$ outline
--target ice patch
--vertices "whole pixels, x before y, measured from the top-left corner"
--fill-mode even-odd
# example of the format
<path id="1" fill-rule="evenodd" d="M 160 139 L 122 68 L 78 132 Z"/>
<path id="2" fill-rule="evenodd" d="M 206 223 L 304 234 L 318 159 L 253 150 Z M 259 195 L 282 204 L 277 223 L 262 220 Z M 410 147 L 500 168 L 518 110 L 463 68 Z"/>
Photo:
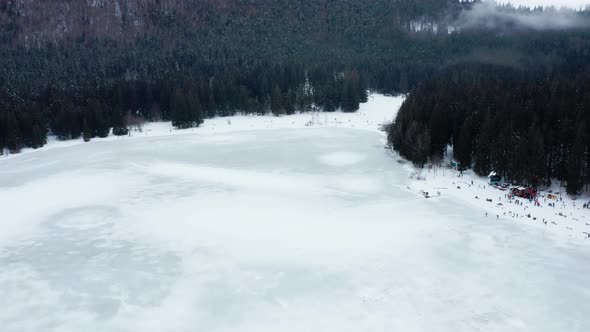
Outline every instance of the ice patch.
<path id="1" fill-rule="evenodd" d="M 240 190 L 253 190 L 279 194 L 303 194 L 310 191 L 315 191 L 319 190 L 318 184 L 308 177 L 301 176 L 274 174 L 266 174 L 261 172 L 196 165 L 165 163 L 161 163 L 149 167 L 146 171 L 157 176 L 165 176 L 182 179 L 199 183 L 210 183 L 225 186 L 231 189 Z"/>
<path id="2" fill-rule="evenodd" d="M 365 159 L 364 155 L 358 153 L 346 152 L 337 152 L 328 154 L 319 157 L 320 162 L 327 165 L 339 167 L 347 166 L 356 164 Z"/>

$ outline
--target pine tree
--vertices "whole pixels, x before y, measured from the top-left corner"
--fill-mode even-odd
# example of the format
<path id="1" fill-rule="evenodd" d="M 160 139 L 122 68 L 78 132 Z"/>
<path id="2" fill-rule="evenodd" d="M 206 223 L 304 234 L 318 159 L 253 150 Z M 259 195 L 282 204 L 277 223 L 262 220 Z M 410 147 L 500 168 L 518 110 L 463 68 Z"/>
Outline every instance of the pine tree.
<path id="1" fill-rule="evenodd" d="M 510 146 L 512 146 L 511 152 L 511 166 L 508 174 L 510 178 L 522 184 L 528 177 L 528 162 L 529 156 L 527 147 L 528 143 L 525 137 L 515 136 L 512 141 Z"/>
<path id="2" fill-rule="evenodd" d="M 112 120 L 112 124 L 113 128 L 112 131 L 113 135 L 118 136 L 123 136 L 128 134 L 129 130 L 126 123 L 124 109 L 119 107 L 117 105 L 113 112 Z"/>
<path id="3" fill-rule="evenodd" d="M 495 145 L 494 138 L 494 131 L 492 119 L 488 115 L 480 131 L 480 135 L 477 139 L 476 144 L 474 166 L 474 172 L 480 175 L 484 176 L 489 174 L 492 169 L 493 165 L 492 160 L 492 151 Z"/>
<path id="4" fill-rule="evenodd" d="M 535 123 L 533 123 L 529 129 L 527 136 L 527 141 L 528 147 L 527 154 L 529 158 L 528 176 L 527 176 L 529 184 L 536 188 L 537 186 L 545 184 L 547 179 L 546 162 L 546 158 L 543 139 L 543 135 Z"/>
<path id="5" fill-rule="evenodd" d="M 407 71 L 404 69 L 403 69 L 400 75 L 399 86 L 399 91 L 404 92 L 404 93 L 409 91 L 409 85 Z"/>
<path id="6" fill-rule="evenodd" d="M 419 167 L 423 168 L 425 164 L 428 160 L 429 149 L 430 145 L 430 132 L 424 128 L 420 128 L 417 135 L 415 139 L 415 155 L 414 159 Z"/>
<path id="7" fill-rule="evenodd" d="M 431 135 L 431 144 L 429 153 L 432 158 L 440 160 L 443 156 L 446 150 L 447 145 L 449 140 L 449 117 L 444 107 L 437 103 L 433 108 L 429 126 Z"/>
<path id="8" fill-rule="evenodd" d="M 571 153 L 569 155 L 567 166 L 567 180 L 566 189 L 568 194 L 573 195 L 578 194 L 583 185 L 582 178 L 583 163 L 587 152 L 587 147 L 585 146 L 587 133 L 585 123 L 581 122 L 578 127 L 577 133 L 573 144 Z"/>
<path id="9" fill-rule="evenodd" d="M 0 103 L 0 155 L 3 155 L 6 147 L 6 133 L 7 135 L 6 128 L 6 112 L 2 110 L 1 105 Z"/>
<path id="10" fill-rule="evenodd" d="M 209 118 L 212 118 L 216 116 L 217 114 L 218 108 L 217 104 L 213 91 L 211 91 L 208 97 L 208 103 L 207 114 Z"/>
<path id="11" fill-rule="evenodd" d="M 361 73 L 359 80 L 359 99 L 360 103 L 364 103 L 368 102 L 368 87 L 367 76 L 365 73 Z"/>
<path id="12" fill-rule="evenodd" d="M 512 131 L 511 127 L 509 126 L 501 126 L 501 129 L 497 133 L 496 139 L 496 143 L 492 151 L 492 158 L 494 165 L 494 171 L 503 177 L 506 177 L 508 171 L 509 163 L 509 151 L 506 147 L 510 146 L 510 142 Z"/>
<path id="13" fill-rule="evenodd" d="M 94 137 L 93 132 L 90 127 L 86 118 L 84 118 L 83 123 L 83 138 L 84 142 L 88 142 Z"/>
<path id="14" fill-rule="evenodd" d="M 6 122 L 5 126 L 6 130 L 6 137 L 5 139 L 7 147 L 11 153 L 17 153 L 21 151 L 22 145 L 21 135 L 16 116 L 14 111 L 8 111 L 6 117 Z"/>
<path id="15" fill-rule="evenodd" d="M 36 104 L 36 105 L 31 115 L 33 126 L 32 124 L 31 141 L 32 139 L 31 146 L 34 148 L 39 148 L 45 145 L 47 141 L 47 130 L 44 124 L 43 117 L 41 112 L 40 105 Z"/>
<path id="16" fill-rule="evenodd" d="M 454 142 L 453 148 L 454 156 L 459 164 L 459 169 L 464 170 L 470 168 L 472 163 L 472 124 L 470 119 L 466 119 L 460 129 L 459 134 Z"/>
<path id="17" fill-rule="evenodd" d="M 203 113 L 202 106 L 199 99 L 198 95 L 191 92 L 188 96 L 188 105 L 190 116 L 189 123 L 190 121 L 190 127 L 197 127 L 203 123 Z"/>
<path id="18" fill-rule="evenodd" d="M 191 120 L 190 117 L 190 111 L 183 91 L 177 88 L 174 93 L 170 104 L 171 106 L 171 115 L 172 125 L 177 128 L 182 129 L 189 128 Z"/>
<path id="19" fill-rule="evenodd" d="M 282 96 L 281 90 L 277 84 L 275 84 L 272 90 L 271 99 L 271 112 L 275 115 L 280 115 L 284 113 L 283 101 Z"/>
<path id="20" fill-rule="evenodd" d="M 129 129 L 126 124 L 124 114 L 118 112 L 114 114 L 113 127 L 112 131 L 113 135 L 118 136 L 123 136 L 128 134 L 129 133 Z"/>
<path id="21" fill-rule="evenodd" d="M 296 93 L 294 89 L 289 89 L 288 93 L 287 94 L 287 98 L 285 102 L 285 110 L 287 115 L 291 115 L 295 113 L 296 103 Z"/>
<path id="22" fill-rule="evenodd" d="M 92 100 L 89 104 L 90 109 L 93 115 L 94 121 L 94 135 L 103 138 L 108 136 L 110 131 L 110 123 L 107 112 L 104 108 L 103 104 L 98 100 Z"/>
<path id="23" fill-rule="evenodd" d="M 350 75 L 345 75 L 341 97 L 341 106 L 343 112 L 356 112 L 359 108 L 359 104 L 358 83 L 358 77 L 353 74 L 348 74 Z"/>
<path id="24" fill-rule="evenodd" d="M 71 99 L 67 96 L 63 96 L 60 100 L 56 101 L 52 106 L 55 115 L 51 120 L 51 130 L 55 136 L 56 135 L 59 140 L 65 140 L 76 137 L 72 134 L 72 130 L 74 130 L 75 124 L 73 120 L 74 105 Z"/>
<path id="25" fill-rule="evenodd" d="M 32 128 L 32 138 L 31 147 L 35 149 L 42 147 L 46 142 L 46 135 L 43 129 L 41 129 L 41 125 L 39 123 L 35 123 Z"/>

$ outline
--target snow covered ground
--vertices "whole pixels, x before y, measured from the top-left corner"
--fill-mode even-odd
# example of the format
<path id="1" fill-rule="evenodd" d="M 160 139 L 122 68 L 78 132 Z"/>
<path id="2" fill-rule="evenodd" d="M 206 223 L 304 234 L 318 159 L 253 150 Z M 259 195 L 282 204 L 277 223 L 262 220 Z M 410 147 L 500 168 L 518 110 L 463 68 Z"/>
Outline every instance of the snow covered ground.
<path id="1" fill-rule="evenodd" d="M 406 165 L 407 172 L 414 172 L 413 180 L 406 189 L 422 196 L 427 191 L 433 200 L 444 196 L 456 201 L 471 203 L 475 207 L 481 208 L 481 214 L 501 222 L 522 222 L 529 226 L 542 228 L 546 232 L 568 241 L 573 239 L 590 241 L 590 209 L 583 207 L 586 203 L 590 204 L 590 197 L 586 194 L 574 199 L 566 194 L 563 188 L 555 185 L 549 190 L 539 191 L 537 201 L 538 203 L 517 197 L 511 197 L 508 189 L 504 191 L 488 184 L 485 178 L 479 177 L 470 170 L 464 172 L 442 167 L 433 167 L 418 171 L 410 165 Z M 551 192 L 557 199 L 547 198 Z"/>
<path id="2" fill-rule="evenodd" d="M 490 217 L 494 210 L 463 192 L 441 189 L 441 197 L 427 200 L 417 193 L 427 183 L 409 178 L 414 169 L 383 147 L 384 136 L 377 129 L 380 124 L 393 118 L 402 98 L 373 96 L 358 114 L 302 114 L 286 117 L 235 117 L 210 120 L 199 130 L 171 131 L 168 123 L 151 124 L 131 137 L 52 143 L 46 148 L 0 158 L 0 327 L 4 331 L 368 331 L 590 331 L 590 241 L 529 222 Z M 454 176 L 433 176 L 428 185 L 453 183 Z"/>

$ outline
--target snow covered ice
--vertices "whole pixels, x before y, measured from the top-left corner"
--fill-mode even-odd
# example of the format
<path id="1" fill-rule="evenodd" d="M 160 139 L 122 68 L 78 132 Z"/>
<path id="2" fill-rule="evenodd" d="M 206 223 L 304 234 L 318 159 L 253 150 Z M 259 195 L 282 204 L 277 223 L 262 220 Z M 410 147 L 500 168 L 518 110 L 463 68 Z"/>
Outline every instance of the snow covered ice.
<path id="1" fill-rule="evenodd" d="M 201 129 L 170 132 L 168 123 L 150 125 L 134 137 L 51 144 L 46 148 L 0 159 L 0 201 L 2 211 L 0 237 L 0 331 L 380 331 L 590 331 L 590 241 L 507 219 L 486 218 L 483 209 L 469 199 L 447 194 L 428 200 L 415 193 L 419 186 L 409 176 L 408 166 L 384 147 L 384 135 L 377 130 L 380 123 L 393 118 L 402 98 L 373 96 L 358 114 L 301 114 L 284 118 L 238 116 L 207 121 Z"/>

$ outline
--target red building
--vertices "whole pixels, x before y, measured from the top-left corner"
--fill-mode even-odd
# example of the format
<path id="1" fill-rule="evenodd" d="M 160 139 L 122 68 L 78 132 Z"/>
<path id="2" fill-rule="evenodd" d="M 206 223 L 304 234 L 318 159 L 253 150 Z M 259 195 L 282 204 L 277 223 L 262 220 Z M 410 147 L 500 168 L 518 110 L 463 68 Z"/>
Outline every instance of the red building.
<path id="1" fill-rule="evenodd" d="M 528 199 L 532 199 L 536 198 L 537 194 L 537 192 L 535 189 L 522 187 L 515 187 L 517 188 L 512 188 L 511 191 L 512 195 L 519 197 Z"/>

